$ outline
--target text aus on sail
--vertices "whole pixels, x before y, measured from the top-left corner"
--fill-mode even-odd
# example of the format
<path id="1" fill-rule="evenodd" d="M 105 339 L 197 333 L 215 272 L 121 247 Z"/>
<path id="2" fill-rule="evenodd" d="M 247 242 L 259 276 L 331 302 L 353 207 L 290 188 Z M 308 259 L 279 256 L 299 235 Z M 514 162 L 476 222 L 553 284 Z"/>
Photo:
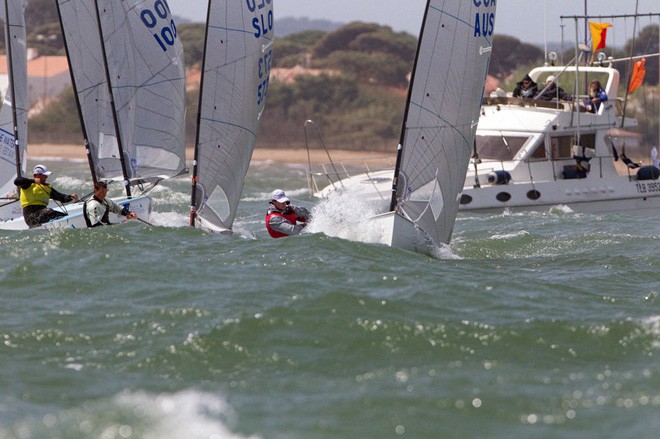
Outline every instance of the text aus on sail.
<path id="1" fill-rule="evenodd" d="M 495 12 L 478 12 L 475 14 L 474 25 L 474 37 L 489 37 L 493 35 L 495 18 Z M 473 0 L 474 6 L 478 8 L 483 8 L 494 7 L 496 4 L 496 0 Z"/>

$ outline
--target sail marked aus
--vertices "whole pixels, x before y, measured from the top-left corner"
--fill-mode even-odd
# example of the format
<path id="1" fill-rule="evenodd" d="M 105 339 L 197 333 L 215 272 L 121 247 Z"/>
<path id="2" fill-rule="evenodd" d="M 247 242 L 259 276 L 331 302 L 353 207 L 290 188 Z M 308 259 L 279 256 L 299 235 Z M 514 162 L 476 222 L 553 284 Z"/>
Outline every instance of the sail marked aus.
<path id="1" fill-rule="evenodd" d="M 475 16 L 474 37 L 489 37 L 493 35 L 495 17 L 495 13 L 477 13 Z"/>
<path id="2" fill-rule="evenodd" d="M 474 37 L 489 37 L 493 35 L 495 16 L 494 12 L 478 12 L 475 14 L 474 27 Z M 491 7 L 494 8 L 496 5 L 496 0 L 473 0 L 473 5 L 478 8 L 486 7 L 485 8 Z"/>
<path id="3" fill-rule="evenodd" d="M 153 10 L 149 9 L 144 10 L 139 14 L 144 25 L 151 30 L 156 30 L 153 34 L 154 38 L 164 52 L 170 47 L 174 46 L 177 36 L 176 26 L 173 19 L 170 16 L 170 10 L 166 0 L 158 0 L 154 3 Z M 159 30 L 157 28 L 163 20 L 165 22 Z"/>

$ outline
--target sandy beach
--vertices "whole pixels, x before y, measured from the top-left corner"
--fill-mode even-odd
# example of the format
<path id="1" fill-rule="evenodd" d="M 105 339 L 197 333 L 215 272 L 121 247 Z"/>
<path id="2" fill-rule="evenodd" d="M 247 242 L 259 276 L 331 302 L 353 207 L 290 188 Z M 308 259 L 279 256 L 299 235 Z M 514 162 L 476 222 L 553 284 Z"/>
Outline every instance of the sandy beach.
<path id="1" fill-rule="evenodd" d="M 83 145 L 61 144 L 30 144 L 28 150 L 28 158 L 35 160 L 52 158 L 70 160 L 86 160 Z M 269 149 L 259 148 L 254 151 L 252 161 L 272 161 L 281 163 L 300 164 L 308 164 L 308 154 L 306 149 L 290 149 L 285 148 Z M 363 151 L 331 150 L 331 156 L 333 161 L 338 163 L 357 162 L 364 160 L 374 164 L 383 163 L 395 163 L 395 153 L 389 154 L 381 152 Z M 311 150 L 309 156 L 310 161 L 314 164 L 329 163 L 328 156 L 324 150 Z M 193 148 L 188 148 L 186 152 L 187 160 L 193 160 Z"/>

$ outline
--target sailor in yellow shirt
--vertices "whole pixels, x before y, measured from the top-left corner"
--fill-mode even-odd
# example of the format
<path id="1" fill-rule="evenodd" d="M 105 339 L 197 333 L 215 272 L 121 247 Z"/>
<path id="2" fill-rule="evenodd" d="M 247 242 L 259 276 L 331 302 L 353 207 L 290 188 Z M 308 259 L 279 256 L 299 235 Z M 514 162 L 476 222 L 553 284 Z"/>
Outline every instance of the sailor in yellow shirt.
<path id="1" fill-rule="evenodd" d="M 129 211 L 128 206 L 120 206 L 109 198 L 106 198 L 108 191 L 106 182 L 99 181 L 94 184 L 94 194 L 92 199 L 84 203 L 83 213 L 87 227 L 94 227 L 111 224 L 109 220 L 109 213 L 111 212 L 124 216 L 128 219 L 133 219 L 137 218 L 137 214 Z"/>
<path id="2" fill-rule="evenodd" d="M 67 203 L 79 198 L 77 194 L 66 195 L 59 192 L 46 183 L 46 179 L 51 173 L 45 165 L 36 165 L 33 170 L 33 179 L 18 176 L 13 183 L 20 188 L 20 202 L 23 209 L 23 216 L 29 228 L 35 228 L 42 224 L 52 220 L 66 215 L 66 213 L 55 211 L 47 207 L 50 199 L 58 201 L 62 203 Z"/>

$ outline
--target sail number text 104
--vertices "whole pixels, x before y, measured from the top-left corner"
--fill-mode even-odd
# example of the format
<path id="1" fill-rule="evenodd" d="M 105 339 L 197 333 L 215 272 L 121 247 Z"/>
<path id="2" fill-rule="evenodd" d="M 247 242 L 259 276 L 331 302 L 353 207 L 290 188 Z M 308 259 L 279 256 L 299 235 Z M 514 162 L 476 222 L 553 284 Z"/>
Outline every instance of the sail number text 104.
<path id="1" fill-rule="evenodd" d="M 168 47 L 174 46 L 177 35 L 175 22 L 170 16 L 170 9 L 166 0 L 157 0 L 154 4 L 153 9 L 144 9 L 140 14 L 141 20 L 150 31 L 154 32 L 153 36 L 163 51 L 167 51 Z"/>

